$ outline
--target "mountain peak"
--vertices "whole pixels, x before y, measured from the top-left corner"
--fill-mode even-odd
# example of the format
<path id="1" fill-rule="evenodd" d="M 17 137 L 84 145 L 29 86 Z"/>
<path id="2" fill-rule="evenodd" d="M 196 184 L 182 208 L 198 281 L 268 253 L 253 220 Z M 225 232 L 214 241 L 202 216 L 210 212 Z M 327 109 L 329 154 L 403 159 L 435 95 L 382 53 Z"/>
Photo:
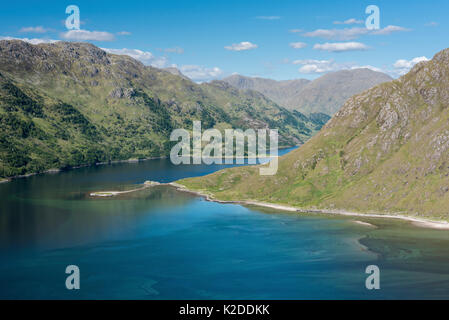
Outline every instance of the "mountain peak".
<path id="1" fill-rule="evenodd" d="M 166 67 L 168 68 L 164 68 L 163 70 L 168 72 L 173 75 L 179 76 L 186 80 L 192 81 L 192 80 L 183 74 L 178 68 L 174 67 Z"/>
<path id="2" fill-rule="evenodd" d="M 449 61 L 449 48 L 446 48 L 437 53 L 432 60 L 436 62 L 443 63 L 448 63 Z"/>

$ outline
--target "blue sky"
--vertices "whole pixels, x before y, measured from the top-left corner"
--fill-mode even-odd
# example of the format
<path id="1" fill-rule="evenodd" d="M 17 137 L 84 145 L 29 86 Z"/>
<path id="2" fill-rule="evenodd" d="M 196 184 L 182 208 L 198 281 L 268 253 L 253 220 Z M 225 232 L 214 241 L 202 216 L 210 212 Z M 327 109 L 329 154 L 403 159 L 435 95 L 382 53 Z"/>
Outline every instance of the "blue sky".
<path id="1" fill-rule="evenodd" d="M 235 73 L 276 79 L 315 78 L 330 71 L 367 66 L 397 76 L 405 72 L 416 62 L 430 57 L 448 46 L 449 23 L 446 17 L 449 13 L 449 0 L 435 0 L 431 3 L 419 0 L 357 1 L 353 0 L 273 1 L 234 0 L 222 1 L 211 0 L 181 1 L 168 0 L 151 1 L 85 1 L 77 0 L 72 2 L 56 1 L 26 1 L 3 3 L 0 13 L 0 39 L 14 38 L 27 39 L 33 43 L 53 40 L 88 41 L 102 48 L 111 49 L 111 52 L 130 54 L 147 64 L 159 67 L 174 66 L 196 81 L 206 81 Z M 81 30 L 69 33 L 65 26 L 67 5 L 76 5 L 80 8 Z M 368 31 L 365 26 L 365 8 L 372 4 L 380 8 L 380 31 Z"/>

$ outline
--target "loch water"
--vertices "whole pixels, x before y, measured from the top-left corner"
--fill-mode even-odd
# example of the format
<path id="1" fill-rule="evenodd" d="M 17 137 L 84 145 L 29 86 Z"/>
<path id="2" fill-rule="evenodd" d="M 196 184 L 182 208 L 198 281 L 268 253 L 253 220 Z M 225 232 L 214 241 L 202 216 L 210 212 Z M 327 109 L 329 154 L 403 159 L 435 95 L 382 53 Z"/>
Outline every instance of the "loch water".
<path id="1" fill-rule="evenodd" d="M 168 182 L 187 177 L 203 175 L 225 167 L 216 165 L 173 166 L 167 158 L 133 163 L 124 163 L 84 168 L 52 174 L 44 174 L 0 184 L 0 299 L 406 299 L 449 298 L 449 232 L 416 227 L 409 222 L 396 220 L 282 212 L 277 210 L 209 202 L 200 197 L 177 191 L 171 187 L 161 186 L 108 198 L 93 198 L 88 195 L 95 191 L 130 189 L 147 180 Z M 67 290 L 65 267 L 76 264 L 80 270 L 80 290 Z M 365 268 L 373 264 L 380 268 L 380 290 L 367 290 Z M 374 225 L 359 224 L 357 220 Z"/>

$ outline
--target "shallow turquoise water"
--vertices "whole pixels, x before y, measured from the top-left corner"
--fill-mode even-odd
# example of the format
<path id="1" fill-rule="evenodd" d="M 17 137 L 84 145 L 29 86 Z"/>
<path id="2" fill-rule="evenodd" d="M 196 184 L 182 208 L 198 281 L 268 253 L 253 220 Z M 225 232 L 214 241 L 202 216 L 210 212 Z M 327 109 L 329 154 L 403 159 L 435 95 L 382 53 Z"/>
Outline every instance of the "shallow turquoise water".
<path id="1" fill-rule="evenodd" d="M 237 205 L 211 203 L 168 187 L 159 187 L 106 199 L 92 199 L 87 196 L 91 191 L 116 190 L 150 179 L 165 182 L 189 176 L 201 175 L 219 169 L 207 166 L 173 166 L 166 160 L 156 160 L 133 164 L 122 164 L 81 169 L 52 175 L 41 175 L 0 185 L 0 298 L 13 299 L 61 298 L 67 299 L 340 299 L 449 298 L 449 232 L 417 228 L 406 222 L 374 219 L 358 219 L 377 225 L 377 230 L 356 224 L 354 218 L 319 215 L 300 215 Z M 72 264 L 78 265 L 81 271 L 81 290 L 71 292 L 65 288 L 65 267 Z M 372 263 L 381 268 L 381 291 L 365 290 L 365 268 Z"/>

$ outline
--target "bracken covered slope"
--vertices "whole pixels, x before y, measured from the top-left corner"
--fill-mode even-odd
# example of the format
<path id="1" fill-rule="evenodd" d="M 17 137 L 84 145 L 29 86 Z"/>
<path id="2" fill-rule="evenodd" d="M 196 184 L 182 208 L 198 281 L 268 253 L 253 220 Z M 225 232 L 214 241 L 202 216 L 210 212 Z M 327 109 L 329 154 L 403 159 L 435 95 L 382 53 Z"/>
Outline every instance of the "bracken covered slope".
<path id="1" fill-rule="evenodd" d="M 304 208 L 338 209 L 362 212 L 395 213 L 400 212 L 412 215 L 429 216 L 434 218 L 449 219 L 449 48 L 437 54 L 431 61 L 418 64 L 407 74 L 397 80 L 379 85 L 349 99 L 341 109 L 318 134 L 303 146 L 280 159 L 278 172 L 275 176 L 267 177 L 259 176 L 257 167 L 235 168 L 221 171 L 205 177 L 183 180 L 179 182 L 192 189 L 213 193 L 218 199 L 231 200 L 254 200 L 291 205 Z"/>

